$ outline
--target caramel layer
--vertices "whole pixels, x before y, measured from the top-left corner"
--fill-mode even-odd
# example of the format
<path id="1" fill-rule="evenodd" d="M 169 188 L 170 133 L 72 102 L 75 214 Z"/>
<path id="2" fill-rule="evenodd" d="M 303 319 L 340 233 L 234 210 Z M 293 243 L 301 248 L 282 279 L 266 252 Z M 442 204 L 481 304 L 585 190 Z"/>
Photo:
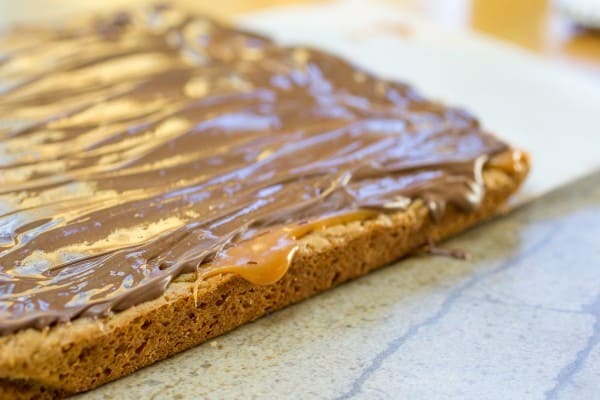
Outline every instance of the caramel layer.
<path id="1" fill-rule="evenodd" d="M 238 242 L 235 246 L 231 247 L 221 254 L 209 266 L 200 269 L 200 279 L 224 273 L 234 273 L 253 283 L 263 285 L 273 284 L 283 277 L 290 265 L 294 254 L 297 249 L 299 239 L 312 232 L 322 230 L 332 226 L 343 224 L 358 220 L 364 220 L 376 216 L 378 212 L 370 210 L 357 210 L 320 218 L 315 221 L 291 224 L 271 229 L 259 234 L 252 235 L 250 239 Z"/>

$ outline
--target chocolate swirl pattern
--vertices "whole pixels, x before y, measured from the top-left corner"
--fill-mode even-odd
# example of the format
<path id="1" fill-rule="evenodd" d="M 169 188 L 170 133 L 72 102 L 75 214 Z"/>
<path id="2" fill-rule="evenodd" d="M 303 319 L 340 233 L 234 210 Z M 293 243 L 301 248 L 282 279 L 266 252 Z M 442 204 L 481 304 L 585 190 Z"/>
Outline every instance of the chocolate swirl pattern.
<path id="1" fill-rule="evenodd" d="M 468 212 L 478 207 L 484 193 L 480 174 L 486 159 L 508 147 L 482 130 L 476 120 L 465 112 L 426 101 L 408 85 L 380 80 L 334 56 L 312 49 L 280 46 L 265 37 L 223 26 L 209 19 L 158 6 L 146 12 L 120 14 L 57 29 L 21 27 L 0 38 L 0 332 L 6 334 L 25 327 L 42 327 L 81 316 L 95 316 L 122 310 L 160 295 L 172 279 L 184 272 L 195 271 L 238 241 L 278 226 L 360 208 L 403 209 L 412 199 L 421 198 L 438 219 L 448 203 Z"/>

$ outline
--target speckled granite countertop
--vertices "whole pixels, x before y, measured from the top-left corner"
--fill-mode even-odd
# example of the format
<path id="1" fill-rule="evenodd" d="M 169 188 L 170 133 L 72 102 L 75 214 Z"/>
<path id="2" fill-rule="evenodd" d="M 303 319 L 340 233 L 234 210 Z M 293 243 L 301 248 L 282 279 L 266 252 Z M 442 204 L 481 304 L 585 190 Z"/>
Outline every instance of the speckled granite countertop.
<path id="1" fill-rule="evenodd" d="M 473 256 L 469 262 L 438 257 L 422 256 L 404 261 L 250 324 L 217 339 L 82 396 L 91 399 L 219 399 L 223 398 L 384 399 L 594 399 L 600 395 L 600 172 L 446 242 L 444 246 L 465 249 Z"/>

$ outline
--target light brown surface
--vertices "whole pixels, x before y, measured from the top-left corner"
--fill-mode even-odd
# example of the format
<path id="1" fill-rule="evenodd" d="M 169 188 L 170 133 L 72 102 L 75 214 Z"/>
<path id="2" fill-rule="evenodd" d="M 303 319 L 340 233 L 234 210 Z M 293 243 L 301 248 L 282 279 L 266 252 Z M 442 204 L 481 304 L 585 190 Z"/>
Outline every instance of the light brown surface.
<path id="1" fill-rule="evenodd" d="M 441 25 L 454 29 L 471 29 L 520 46 L 526 49 L 545 56 L 554 62 L 563 63 L 573 67 L 574 73 L 586 71 L 600 78 L 600 32 L 593 32 L 577 28 L 569 19 L 562 15 L 551 0 L 382 0 L 387 3 L 429 19 Z M 122 6 L 136 1 L 108 0 L 89 0 L 85 2 L 75 2 L 68 0 L 22 0 L 0 3 L 0 24 L 8 21 L 41 18 L 47 16 L 60 15 L 62 11 L 93 10 Z M 181 0 L 180 2 L 222 18 L 230 18 L 243 13 L 281 5 L 296 4 L 322 3 L 327 0 L 221 0 L 217 2 L 210 0 Z M 41 3 L 45 9 L 43 16 L 38 11 Z"/>
<path id="2" fill-rule="evenodd" d="M 514 44 L 533 52 L 543 55 L 552 61 L 575 67 L 574 72 L 585 70 L 592 73 L 600 78 L 600 33 L 581 29 L 560 12 L 552 0 L 406 0 L 385 0 L 391 4 L 395 4 L 407 8 L 444 26 L 459 29 L 471 29 Z"/>
<path id="3" fill-rule="evenodd" d="M 300 248 L 287 275 L 276 284 L 267 286 L 253 285 L 234 275 L 216 276 L 198 284 L 191 275 L 183 276 L 170 286 L 164 296 L 132 308 L 103 320 L 82 319 L 42 331 L 30 329 L 0 339 L 0 399 L 54 398 L 58 396 L 90 389 L 193 346 L 259 317 L 359 276 L 408 254 L 424 245 L 430 239 L 439 240 L 460 231 L 493 214 L 519 186 L 528 170 L 527 166 L 518 173 L 509 174 L 503 170 L 490 167 L 483 173 L 487 191 L 483 206 L 476 212 L 468 215 L 450 208 L 440 223 L 432 223 L 427 210 L 419 200 L 406 211 L 366 221 L 359 221 L 333 227 L 308 235 L 300 241 Z M 197 297 L 194 296 L 194 287 L 198 287 Z"/>

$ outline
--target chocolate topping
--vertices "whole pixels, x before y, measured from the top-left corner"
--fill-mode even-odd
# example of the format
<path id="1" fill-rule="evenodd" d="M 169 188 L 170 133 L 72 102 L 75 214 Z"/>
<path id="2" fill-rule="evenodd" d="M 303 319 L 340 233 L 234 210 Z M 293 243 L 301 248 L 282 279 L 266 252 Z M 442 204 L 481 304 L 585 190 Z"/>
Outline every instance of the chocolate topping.
<path id="1" fill-rule="evenodd" d="M 488 156 L 505 150 L 508 146 L 482 131 L 477 121 L 465 112 L 427 101 L 407 85 L 378 79 L 336 57 L 317 50 L 295 47 L 283 47 L 266 38 L 163 7 L 140 13 L 128 13 L 54 30 L 46 28 L 23 28 L 0 39 L 0 330 L 4 334 L 26 327 L 41 327 L 80 316 L 95 316 L 124 309 L 159 296 L 177 275 L 200 268 L 246 233 L 357 208 L 403 209 L 415 198 L 422 198 L 435 220 L 449 203 L 469 213 L 478 206 L 483 196 L 482 167 Z"/>

